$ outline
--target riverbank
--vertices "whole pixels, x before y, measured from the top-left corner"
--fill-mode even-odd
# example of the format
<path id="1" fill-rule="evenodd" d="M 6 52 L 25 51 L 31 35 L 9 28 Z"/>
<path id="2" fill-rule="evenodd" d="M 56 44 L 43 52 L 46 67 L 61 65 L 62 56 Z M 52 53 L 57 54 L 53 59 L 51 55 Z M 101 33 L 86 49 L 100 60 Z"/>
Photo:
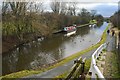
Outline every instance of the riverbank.
<path id="1" fill-rule="evenodd" d="M 81 55 L 94 49 L 98 47 L 103 43 L 105 42 L 106 38 L 106 30 L 109 28 L 107 27 L 104 32 L 101 38 L 100 42 L 97 43 L 97 44 L 90 47 L 77 53 L 70 56 L 64 59 L 57 62 L 56 64 L 48 65 L 47 68 L 43 68 L 36 70 L 27 70 L 15 73 L 10 74 L 2 77 L 3 78 L 18 78 L 32 74 L 34 74 L 46 71 L 50 69 L 54 68 L 66 63 L 75 58 Z M 109 25 L 108 24 L 108 26 L 109 26 Z"/>
<path id="2" fill-rule="evenodd" d="M 18 36 L 7 36 L 4 38 L 2 38 L 2 54 L 7 53 L 10 51 L 11 51 L 23 45 L 24 44 L 30 43 L 37 40 L 37 39 L 41 37 L 33 33 L 31 33 L 29 34 L 24 35 L 24 39 L 25 40 L 21 41 L 16 37 Z"/>

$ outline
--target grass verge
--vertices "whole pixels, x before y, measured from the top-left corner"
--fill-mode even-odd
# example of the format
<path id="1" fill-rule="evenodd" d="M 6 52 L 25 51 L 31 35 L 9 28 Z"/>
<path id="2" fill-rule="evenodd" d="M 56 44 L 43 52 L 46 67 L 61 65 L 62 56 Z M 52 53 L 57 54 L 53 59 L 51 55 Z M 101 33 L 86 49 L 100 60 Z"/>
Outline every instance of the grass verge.
<path id="1" fill-rule="evenodd" d="M 98 22 L 89 22 L 88 24 L 84 24 L 77 27 L 81 27 L 86 26 L 92 24 L 96 24 Z"/>
<path id="2" fill-rule="evenodd" d="M 89 70 L 91 63 L 91 58 L 90 58 L 86 60 L 85 65 L 85 72 L 86 74 Z M 69 72 L 70 71 L 65 71 L 64 73 L 57 76 L 52 80 L 55 80 L 57 79 L 60 78 L 58 79 L 62 78 L 66 78 Z"/>
<path id="3" fill-rule="evenodd" d="M 66 63 L 78 57 L 79 56 L 83 55 L 83 54 L 88 52 L 94 49 L 99 47 L 99 46 L 105 42 L 107 34 L 106 36 L 106 34 L 107 28 L 108 30 L 109 24 L 106 29 L 104 31 L 100 41 L 96 44 L 86 49 L 74 54 L 63 59 L 57 63 L 50 66 L 46 68 L 44 68 L 37 70 L 24 70 L 19 72 L 13 73 L 3 76 L 0 77 L 1 78 L 19 78 L 30 75 L 35 74 L 37 74 L 51 69 L 57 67 Z"/>
<path id="4" fill-rule="evenodd" d="M 107 52 L 107 54 L 105 62 L 106 64 L 105 65 L 104 72 L 104 76 L 107 78 L 113 78 L 117 79 L 118 78 L 119 80 L 120 76 L 119 68 L 118 64 L 119 62 L 118 57 L 116 51 L 110 51 L 112 52 Z"/>

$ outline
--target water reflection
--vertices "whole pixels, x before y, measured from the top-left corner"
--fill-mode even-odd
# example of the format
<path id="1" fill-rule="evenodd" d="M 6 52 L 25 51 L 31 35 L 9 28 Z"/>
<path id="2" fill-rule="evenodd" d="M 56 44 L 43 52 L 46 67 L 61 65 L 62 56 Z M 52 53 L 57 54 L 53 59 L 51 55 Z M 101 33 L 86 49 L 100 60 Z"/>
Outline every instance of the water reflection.
<path id="1" fill-rule="evenodd" d="M 84 27 L 78 28 L 77 33 L 77 35 L 80 35 L 81 37 L 89 33 L 90 31 L 90 27 L 86 26 Z"/>
<path id="2" fill-rule="evenodd" d="M 98 22 L 97 25 L 97 27 L 101 27 L 103 24 L 103 22 Z"/>
<path id="3" fill-rule="evenodd" d="M 58 60 L 66 57 L 71 55 L 88 47 L 92 45 L 97 43 L 99 40 L 101 35 L 105 28 L 107 24 L 108 23 L 104 23 L 102 26 L 98 27 L 87 27 L 89 26 L 83 27 L 78 29 L 76 34 L 72 36 L 68 37 L 66 37 L 62 34 L 58 34 L 53 36 L 52 38 L 43 40 L 44 41 L 38 41 L 31 43 L 25 44 L 27 45 L 22 46 L 11 52 L 7 54 L 3 54 L 3 75 L 6 74 L 13 72 L 14 72 L 26 69 L 33 69 L 38 68 L 46 64 L 49 64 L 54 62 Z"/>

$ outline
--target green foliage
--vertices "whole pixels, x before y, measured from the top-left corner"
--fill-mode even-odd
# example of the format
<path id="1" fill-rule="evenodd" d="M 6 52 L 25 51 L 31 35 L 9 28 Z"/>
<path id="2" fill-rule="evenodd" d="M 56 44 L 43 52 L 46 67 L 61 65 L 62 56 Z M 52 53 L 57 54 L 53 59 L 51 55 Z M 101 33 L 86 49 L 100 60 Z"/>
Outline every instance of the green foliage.
<path id="1" fill-rule="evenodd" d="M 83 8 L 81 12 L 77 14 L 79 15 L 81 20 L 80 21 L 81 24 L 89 23 L 89 21 L 90 21 L 92 17 L 90 13 L 91 12 L 89 12 L 85 9 Z"/>
<path id="2" fill-rule="evenodd" d="M 41 72 L 41 71 L 28 70 L 25 70 L 18 72 L 6 75 L 7 76 L 1 76 L 0 78 L 3 79 L 11 78 L 12 80 L 16 78 L 18 78 L 32 74 L 37 74 Z"/>
<path id="3" fill-rule="evenodd" d="M 32 37 L 41 36 L 48 36 L 52 34 L 53 32 L 63 28 L 64 27 L 69 26 L 74 24 L 79 25 L 89 23 L 89 22 L 91 18 L 91 14 L 86 9 L 82 9 L 82 12 L 79 13 L 78 16 L 74 15 L 70 15 L 66 13 L 67 14 L 61 14 L 49 12 L 38 13 L 37 14 L 37 9 L 35 9 L 36 11 L 27 11 L 27 7 L 32 7 L 26 2 L 13 2 L 7 3 L 9 2 L 4 2 L 4 5 L 2 7 L 3 10 L 2 14 L 3 18 L 2 16 L 3 26 L 3 37 L 6 36 L 14 36 L 18 37 L 19 40 L 22 41 L 25 39 L 24 36 L 30 33 L 33 33 L 37 34 Z M 11 11 L 7 10 L 8 7 L 12 8 L 11 9 Z M 32 5 L 34 6 L 35 5 L 31 4 Z"/>
<path id="4" fill-rule="evenodd" d="M 90 24 L 94 24 L 98 22 L 95 20 L 90 20 L 89 24 L 90 22 Z"/>
<path id="5" fill-rule="evenodd" d="M 91 65 L 91 58 L 90 58 L 86 60 L 85 65 L 85 73 L 88 73 L 89 70 Z"/>
<path id="6" fill-rule="evenodd" d="M 104 52 L 105 52 L 108 50 L 106 49 L 101 50 Z"/>
<path id="7" fill-rule="evenodd" d="M 110 18 L 110 22 L 111 21 L 114 27 L 118 27 L 119 30 L 120 28 L 120 10 L 116 12 L 115 11 L 114 16 L 113 14 Z"/>
<path id="8" fill-rule="evenodd" d="M 18 16 L 14 15 L 6 16 L 10 14 L 10 13 L 6 14 L 3 15 L 7 15 L 3 17 L 3 34 L 1 35 L 5 36 L 9 36 L 11 35 L 16 36 L 20 39 L 25 38 L 21 36 L 23 36 L 28 33 L 32 33 L 35 32 L 36 34 L 42 36 L 40 35 L 48 36 L 52 34 L 52 32 L 56 31 L 57 30 L 61 29 L 66 26 L 69 26 L 75 24 L 79 25 L 80 24 L 84 22 L 84 23 L 88 23 L 89 21 L 90 20 L 85 21 L 87 20 L 84 21 L 84 19 L 88 19 L 86 17 L 88 16 L 83 17 L 77 16 L 61 15 L 56 14 L 52 13 L 44 13 L 42 16 L 38 14 L 31 13 L 31 15 L 26 15 Z M 11 17 L 10 19 L 6 19 L 9 17 Z M 12 17 L 13 16 L 15 17 Z"/>
<path id="9" fill-rule="evenodd" d="M 95 18 L 97 22 L 103 22 L 104 18 L 102 15 L 95 15 Z"/>

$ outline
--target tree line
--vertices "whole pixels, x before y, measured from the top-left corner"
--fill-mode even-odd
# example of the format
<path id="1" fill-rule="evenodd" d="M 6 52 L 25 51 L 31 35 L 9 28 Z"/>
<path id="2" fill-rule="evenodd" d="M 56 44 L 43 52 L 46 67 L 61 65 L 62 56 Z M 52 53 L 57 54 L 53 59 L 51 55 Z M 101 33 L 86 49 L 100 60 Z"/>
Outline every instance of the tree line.
<path id="1" fill-rule="evenodd" d="M 33 34 L 35 38 L 35 36 L 49 36 L 53 34 L 51 33 L 57 30 L 61 29 L 66 26 L 69 26 L 73 24 L 79 25 L 87 23 L 92 19 L 97 19 L 99 21 L 103 19 L 102 15 L 96 15 L 96 11 L 94 10 L 91 11 L 91 12 L 86 9 L 78 9 L 77 4 L 79 3 L 73 2 L 58 2 L 55 0 L 49 4 L 51 11 L 47 11 L 43 2 L 36 3 L 34 2 L 3 2 L 2 5 L 2 33 L 3 39 L 4 39 L 9 36 L 14 36 L 20 40 L 20 41 L 24 41 L 26 35 Z"/>
<path id="2" fill-rule="evenodd" d="M 118 11 L 114 13 L 115 14 L 110 17 L 110 21 L 112 22 L 113 26 L 118 28 L 119 30 L 120 28 L 120 10 L 118 10 Z"/>

